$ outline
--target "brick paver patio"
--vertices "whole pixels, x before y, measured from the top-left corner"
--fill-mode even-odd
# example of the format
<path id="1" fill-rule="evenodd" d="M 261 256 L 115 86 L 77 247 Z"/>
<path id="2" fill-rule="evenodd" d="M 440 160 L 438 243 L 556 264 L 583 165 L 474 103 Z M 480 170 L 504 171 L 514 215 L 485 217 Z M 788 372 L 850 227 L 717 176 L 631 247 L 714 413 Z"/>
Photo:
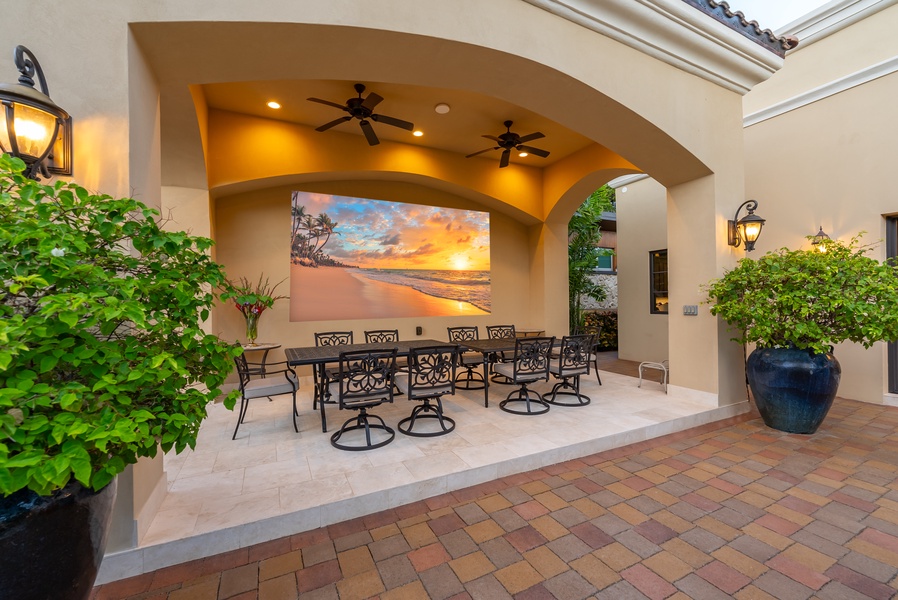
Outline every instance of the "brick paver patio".
<path id="1" fill-rule="evenodd" d="M 513 598 L 522 600 L 600 598 L 619 599 L 886 599 L 898 596 L 898 409 L 838 399 L 816 435 L 792 435 L 769 429 L 753 414 L 511 477 L 328 527 L 107 584 L 94 590 L 94 600 L 189 600 L 380 599 Z"/>

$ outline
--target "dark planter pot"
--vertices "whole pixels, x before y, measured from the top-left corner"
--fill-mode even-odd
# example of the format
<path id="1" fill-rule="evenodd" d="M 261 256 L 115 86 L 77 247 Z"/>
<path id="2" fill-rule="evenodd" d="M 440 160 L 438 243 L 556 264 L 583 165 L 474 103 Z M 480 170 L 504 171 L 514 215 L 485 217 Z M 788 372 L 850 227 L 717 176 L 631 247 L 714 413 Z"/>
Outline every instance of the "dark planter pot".
<path id="1" fill-rule="evenodd" d="M 22 490 L 0 500 L 0 597 L 19 600 L 86 600 L 90 595 L 105 548 L 107 532 L 116 491 L 116 480 L 95 493 L 74 482 L 50 496 L 40 496 L 28 490 Z"/>
<path id="2" fill-rule="evenodd" d="M 814 433 L 823 421 L 831 406 L 839 385 L 841 373 L 840 365 L 832 353 L 812 354 L 808 351 L 791 348 L 758 348 L 749 355 L 746 368 L 749 384 L 761 417 L 769 427 L 786 432 L 807 434 Z"/>

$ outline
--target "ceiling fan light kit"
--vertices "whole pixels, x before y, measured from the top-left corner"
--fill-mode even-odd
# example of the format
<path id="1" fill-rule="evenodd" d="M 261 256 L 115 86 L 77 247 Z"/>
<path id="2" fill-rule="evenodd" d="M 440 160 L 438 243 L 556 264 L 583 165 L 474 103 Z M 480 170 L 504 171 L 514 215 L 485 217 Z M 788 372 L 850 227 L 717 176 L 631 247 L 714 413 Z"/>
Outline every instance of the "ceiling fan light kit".
<path id="1" fill-rule="evenodd" d="M 343 105 L 330 101 L 312 97 L 306 100 L 340 109 L 349 114 L 317 127 L 316 131 L 323 132 L 335 126 L 353 119 L 358 119 L 360 127 L 369 145 L 373 146 L 380 143 L 372 125 L 371 121 L 388 125 L 411 131 L 415 129 L 413 123 L 385 115 L 374 113 L 374 108 L 385 99 L 372 91 L 366 98 L 361 98 L 366 88 L 363 84 L 358 83 L 354 87 L 359 97 L 349 98 Z"/>

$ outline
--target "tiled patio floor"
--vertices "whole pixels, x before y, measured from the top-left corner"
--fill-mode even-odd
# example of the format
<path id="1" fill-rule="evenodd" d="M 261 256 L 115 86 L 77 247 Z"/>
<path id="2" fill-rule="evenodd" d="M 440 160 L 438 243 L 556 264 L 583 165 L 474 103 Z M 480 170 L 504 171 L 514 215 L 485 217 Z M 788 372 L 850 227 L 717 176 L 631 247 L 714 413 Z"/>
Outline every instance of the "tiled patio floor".
<path id="1" fill-rule="evenodd" d="M 898 409 L 838 399 L 820 430 L 812 436 L 786 434 L 766 428 L 753 413 L 483 484 L 353 520 L 108 584 L 95 589 L 94 600 L 238 600 L 325 599 L 501 598 L 534 599 L 548 598 L 807 599 L 893 598 L 898 592 Z"/>

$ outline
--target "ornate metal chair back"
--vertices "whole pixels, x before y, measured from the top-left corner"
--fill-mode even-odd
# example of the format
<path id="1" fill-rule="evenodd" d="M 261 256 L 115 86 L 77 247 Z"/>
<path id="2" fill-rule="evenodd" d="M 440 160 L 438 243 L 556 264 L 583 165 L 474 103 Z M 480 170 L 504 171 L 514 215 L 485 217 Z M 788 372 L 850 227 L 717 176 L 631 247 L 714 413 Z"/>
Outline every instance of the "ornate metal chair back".
<path id="1" fill-rule="evenodd" d="M 516 339 L 515 352 L 513 360 L 514 366 L 513 381 L 517 382 L 523 379 L 533 380 L 540 379 L 548 380 L 550 355 L 554 343 L 555 337 L 533 337 Z"/>
<path id="2" fill-rule="evenodd" d="M 320 332 L 314 334 L 315 342 L 315 346 L 330 346 L 352 344 L 353 342 L 353 334 L 352 330 L 347 332 Z"/>
<path id="3" fill-rule="evenodd" d="M 340 353 L 339 384 L 339 404 L 341 409 L 350 409 L 376 405 L 385 402 L 392 402 L 394 391 L 394 376 L 397 350 L 395 348 L 388 350 L 370 351 L 366 350 Z"/>
<path id="4" fill-rule="evenodd" d="M 398 330 L 393 329 L 391 330 L 373 330 L 364 332 L 366 340 L 366 343 L 376 343 L 399 342 L 399 335 Z"/>
<path id="5" fill-rule="evenodd" d="M 494 339 L 515 338 L 516 334 L 514 325 L 494 325 L 492 326 L 486 326 L 488 339 Z"/>
<path id="6" fill-rule="evenodd" d="M 479 332 L 477 326 L 461 326 L 459 327 L 447 327 L 448 336 L 449 342 L 461 342 L 479 340 Z"/>

